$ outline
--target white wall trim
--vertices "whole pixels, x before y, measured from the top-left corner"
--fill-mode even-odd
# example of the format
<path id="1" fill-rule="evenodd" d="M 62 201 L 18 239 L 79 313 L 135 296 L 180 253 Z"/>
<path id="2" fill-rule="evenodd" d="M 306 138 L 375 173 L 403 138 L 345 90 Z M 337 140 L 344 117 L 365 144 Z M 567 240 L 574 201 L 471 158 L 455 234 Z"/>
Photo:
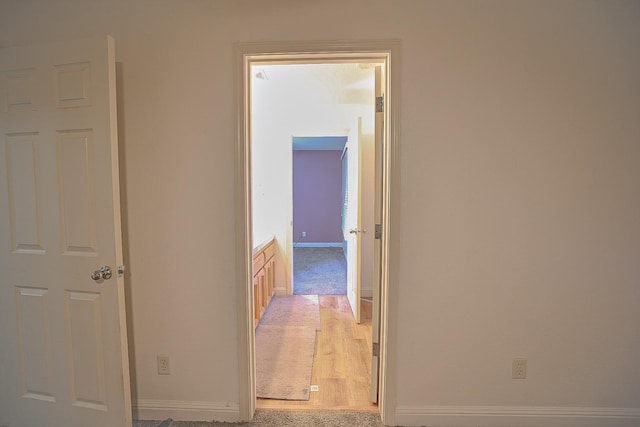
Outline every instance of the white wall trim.
<path id="1" fill-rule="evenodd" d="M 343 242 L 294 242 L 293 245 L 294 249 L 296 247 L 337 247 L 342 248 L 343 246 Z"/>
<path id="2" fill-rule="evenodd" d="M 396 411 L 396 423 L 400 425 L 415 426 L 436 426 L 440 427 L 451 426 L 464 427 L 469 426 L 480 427 L 484 426 L 491 427 L 512 426 L 516 425 L 520 427 L 558 427 L 562 426 L 581 427 L 599 427 L 636 426 L 640 424 L 640 408 L 569 407 L 490 406 L 397 406 Z"/>
<path id="3" fill-rule="evenodd" d="M 139 420 L 163 420 L 169 418 L 181 421 L 214 421 L 236 422 L 240 420 L 239 411 L 239 405 L 236 403 L 214 402 L 186 401 L 168 400 L 141 399 L 133 402 L 133 407 L 134 419 Z"/>

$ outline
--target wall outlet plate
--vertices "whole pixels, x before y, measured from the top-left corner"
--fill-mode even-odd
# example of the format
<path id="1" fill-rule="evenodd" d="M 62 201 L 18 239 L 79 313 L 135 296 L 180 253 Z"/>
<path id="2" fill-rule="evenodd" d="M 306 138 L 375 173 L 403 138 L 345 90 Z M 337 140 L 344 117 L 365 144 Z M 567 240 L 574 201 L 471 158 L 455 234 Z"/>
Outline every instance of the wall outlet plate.
<path id="1" fill-rule="evenodd" d="M 170 360 L 169 356 L 162 355 L 158 355 L 157 358 L 157 371 L 159 375 L 169 375 L 170 373 Z"/>
<path id="2" fill-rule="evenodd" d="M 512 360 L 512 379 L 526 379 L 527 363 L 527 359 L 517 358 Z"/>

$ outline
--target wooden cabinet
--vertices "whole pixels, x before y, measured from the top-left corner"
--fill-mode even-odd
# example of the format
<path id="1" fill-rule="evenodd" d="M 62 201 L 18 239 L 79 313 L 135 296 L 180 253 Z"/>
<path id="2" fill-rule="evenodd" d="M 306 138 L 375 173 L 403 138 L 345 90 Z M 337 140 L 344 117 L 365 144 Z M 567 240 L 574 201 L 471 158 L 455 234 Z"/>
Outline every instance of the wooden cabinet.
<path id="1" fill-rule="evenodd" d="M 269 303 L 275 291 L 275 238 L 255 248 L 253 254 L 253 279 L 254 301 L 254 326 L 256 328 Z"/>

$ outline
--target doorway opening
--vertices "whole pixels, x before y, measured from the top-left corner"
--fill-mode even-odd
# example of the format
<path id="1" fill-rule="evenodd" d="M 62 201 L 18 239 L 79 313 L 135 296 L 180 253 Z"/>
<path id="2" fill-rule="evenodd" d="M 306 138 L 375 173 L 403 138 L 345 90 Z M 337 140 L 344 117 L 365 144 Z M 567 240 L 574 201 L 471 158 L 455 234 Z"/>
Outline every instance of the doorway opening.
<path id="1" fill-rule="evenodd" d="M 395 121 L 391 120 L 391 108 L 383 109 L 381 104 L 391 105 L 391 53 L 398 50 L 398 42 L 307 43 L 305 48 L 298 44 L 276 43 L 245 43 L 236 45 L 236 90 L 238 126 L 237 139 L 237 210 L 242 221 L 238 221 L 238 270 L 240 281 L 238 289 L 238 320 L 240 376 L 240 417 L 246 420 L 251 418 L 256 406 L 255 335 L 256 309 L 265 299 L 256 297 L 256 289 L 253 275 L 254 245 L 260 243 L 260 231 L 254 217 L 254 207 L 260 205 L 259 198 L 263 189 L 255 178 L 259 173 L 252 162 L 256 155 L 252 142 L 255 135 L 253 92 L 256 86 L 253 78 L 268 79 L 269 72 L 258 68 L 266 65 L 343 64 L 357 68 L 359 63 L 377 66 L 381 89 L 384 93 L 375 103 L 380 114 L 374 114 L 380 125 L 373 125 L 374 133 L 379 136 L 375 161 L 377 165 L 374 182 L 375 218 L 369 233 L 375 239 L 377 262 L 373 269 L 374 283 L 370 299 L 372 303 L 371 364 L 371 399 L 379 402 L 381 415 L 385 421 L 385 413 L 391 413 L 393 393 L 387 378 L 391 373 L 387 371 L 390 354 L 387 348 L 388 312 L 389 240 L 391 177 L 394 172 L 391 166 L 395 157 Z M 293 291 L 292 269 L 290 262 L 293 244 L 292 224 L 290 220 L 280 242 L 276 240 L 275 262 L 282 261 L 280 276 L 274 275 L 274 295 L 291 295 Z M 360 221 L 348 230 L 356 248 L 365 232 Z M 355 301 L 349 300 L 355 320 L 359 320 L 359 307 L 360 288 Z M 351 131 L 361 129 L 362 123 L 346 128 Z M 278 99 L 270 98 L 271 105 L 275 105 Z M 360 253 L 356 250 L 346 250 L 350 254 Z M 357 157 L 352 149 L 350 156 Z M 289 137 L 297 133 L 289 131 Z M 280 206 L 272 200 L 272 205 Z M 287 218 L 291 218 L 290 210 Z"/>
<path id="2" fill-rule="evenodd" d="M 261 310 L 255 315 L 256 371 L 258 407 L 284 408 L 305 406 L 320 409 L 341 408 L 376 410 L 371 401 L 372 331 L 371 306 L 374 270 L 374 238 L 365 231 L 374 229 L 375 129 L 376 66 L 381 85 L 382 63 L 334 62 L 330 63 L 257 64 L 251 65 L 251 139 L 252 206 L 254 261 L 253 278 L 260 276 L 261 255 L 258 249 L 272 241 L 275 252 L 275 296 L 269 287 L 254 279 L 254 294 L 268 294 L 257 300 Z M 293 271 L 291 293 L 286 285 L 286 271 Z M 312 320 L 306 314 L 314 311 L 318 314 Z"/>
<path id="3" fill-rule="evenodd" d="M 293 295 L 347 295 L 346 259 L 344 252 L 344 244 L 345 214 L 348 201 L 345 197 L 346 183 L 344 164 L 348 135 L 341 136 L 294 136 L 292 140 L 293 227 L 292 231 L 293 251 Z M 333 71 L 343 80 L 347 78 L 345 71 L 353 72 L 352 67 L 337 64 L 332 67 L 324 67 L 324 72 Z M 345 81 L 328 84 L 335 90 L 349 90 Z M 332 127 L 330 119 L 323 123 L 328 127 Z M 361 79 L 366 79 L 366 73 L 362 73 Z M 260 213 L 254 209 L 254 217 Z M 373 103 L 373 93 L 369 99 Z"/>

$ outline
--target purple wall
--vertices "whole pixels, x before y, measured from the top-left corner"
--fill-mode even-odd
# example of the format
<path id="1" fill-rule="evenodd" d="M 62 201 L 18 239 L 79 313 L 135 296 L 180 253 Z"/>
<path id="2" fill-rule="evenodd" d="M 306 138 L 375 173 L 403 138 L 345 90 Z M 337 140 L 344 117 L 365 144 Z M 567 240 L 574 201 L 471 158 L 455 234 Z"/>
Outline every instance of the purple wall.
<path id="1" fill-rule="evenodd" d="M 343 242 L 341 227 L 341 202 L 342 172 L 341 151 L 327 150 L 294 150 L 293 158 L 293 242 Z M 306 231 L 306 238 L 301 237 L 302 231 Z"/>

